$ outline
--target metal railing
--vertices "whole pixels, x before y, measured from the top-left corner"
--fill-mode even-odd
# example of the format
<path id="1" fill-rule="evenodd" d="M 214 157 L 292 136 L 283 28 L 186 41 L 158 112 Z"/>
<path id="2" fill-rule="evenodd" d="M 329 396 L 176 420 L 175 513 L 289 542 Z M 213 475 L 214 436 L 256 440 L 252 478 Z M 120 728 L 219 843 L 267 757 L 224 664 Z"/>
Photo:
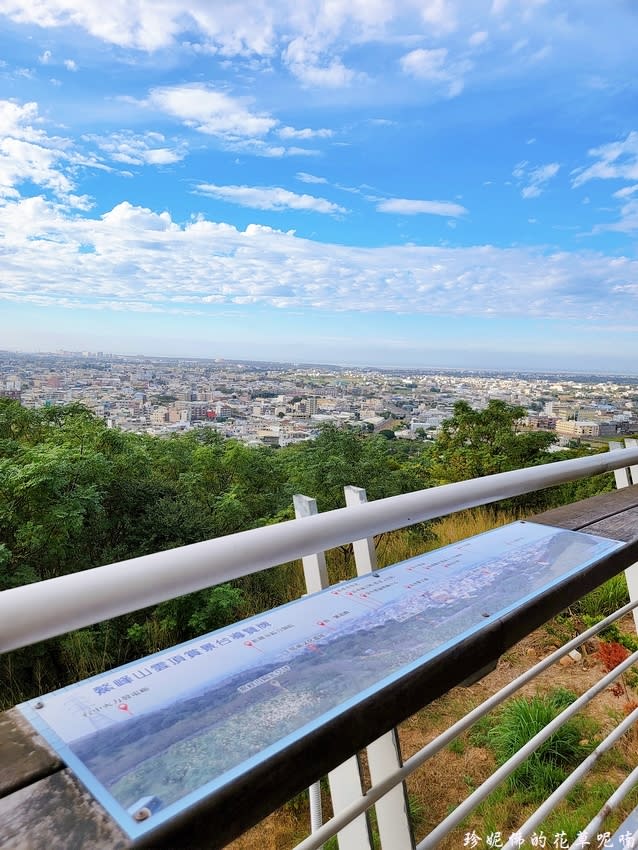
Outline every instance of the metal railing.
<path id="1" fill-rule="evenodd" d="M 637 600 L 629 603 L 553 652 L 495 693 L 406 760 L 402 766 L 379 783 L 371 786 L 366 793 L 295 846 L 294 850 L 316 850 L 353 820 L 368 810 L 391 789 L 408 778 L 419 768 L 473 725 L 575 649 L 638 607 Z M 416 850 L 432 850 L 523 763 L 528 756 L 533 752 L 564 723 L 626 670 L 638 662 L 638 652 L 635 652 L 590 688 L 495 772 L 418 844 Z M 517 831 L 521 838 L 528 838 L 536 827 L 564 800 L 576 784 L 638 719 L 637 707 L 595 749 Z M 504 847 L 517 847 L 513 838 Z M 636 778 L 628 791 L 638 782 Z"/>
<path id="2" fill-rule="evenodd" d="M 4 652 L 189 593 L 325 550 L 470 508 L 610 471 L 625 470 L 616 477 L 619 484 L 631 483 L 631 467 L 638 469 L 638 446 L 604 454 L 512 471 L 343 508 L 113 564 L 17 588 L 0 593 L 0 651 Z M 556 651 L 480 705 L 349 804 L 297 846 L 296 850 L 313 850 L 354 821 L 466 729 L 577 646 L 638 606 L 636 600 Z M 554 730 L 554 723 L 486 781 L 418 844 L 417 850 L 435 847 L 453 829 Z M 541 818 L 563 799 L 580 776 L 637 719 L 635 711 L 597 749 L 577 772 L 521 828 L 520 835 L 529 835 Z M 621 666 L 600 681 L 557 719 L 561 722 L 611 682 L 622 670 Z M 623 663 L 627 668 L 638 660 L 638 653 Z M 627 780 L 627 789 L 638 780 Z"/>

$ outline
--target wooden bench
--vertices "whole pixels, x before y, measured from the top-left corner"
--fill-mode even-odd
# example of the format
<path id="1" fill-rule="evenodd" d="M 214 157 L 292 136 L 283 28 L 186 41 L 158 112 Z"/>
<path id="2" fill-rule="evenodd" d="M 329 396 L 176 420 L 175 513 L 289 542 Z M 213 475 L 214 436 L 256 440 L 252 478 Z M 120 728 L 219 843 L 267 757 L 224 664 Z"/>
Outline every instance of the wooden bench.
<path id="1" fill-rule="evenodd" d="M 401 679 L 398 685 L 356 706 L 356 712 L 337 717 L 236 782 L 228 792 L 217 795 L 212 805 L 171 824 L 159 841 L 140 841 L 133 846 L 150 846 L 183 850 L 221 847 L 371 741 L 453 687 L 494 662 L 508 648 L 593 588 L 638 560 L 638 485 L 598 496 L 530 518 L 535 522 L 624 541 L 627 545 L 525 608 L 523 617 L 515 613 L 501 618 L 478 635 Z M 76 850 L 120 850 L 134 845 L 15 708 L 0 715 L 0 846 L 5 850 L 49 850 L 61 848 Z"/>

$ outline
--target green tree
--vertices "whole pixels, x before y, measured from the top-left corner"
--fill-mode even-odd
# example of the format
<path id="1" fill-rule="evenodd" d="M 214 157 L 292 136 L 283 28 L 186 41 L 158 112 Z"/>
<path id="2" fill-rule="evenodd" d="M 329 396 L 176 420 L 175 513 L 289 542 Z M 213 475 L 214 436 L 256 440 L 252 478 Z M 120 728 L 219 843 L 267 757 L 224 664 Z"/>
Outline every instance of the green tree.
<path id="1" fill-rule="evenodd" d="M 525 414 L 524 408 L 510 405 L 500 400 L 490 400 L 485 410 L 475 410 L 465 401 L 459 401 L 454 406 L 454 415 L 443 423 L 433 449 L 432 477 L 439 484 L 464 480 L 537 464 L 548 460 L 547 449 L 555 440 L 555 435 L 545 432 L 520 432 L 517 428 L 517 423 Z"/>
<path id="2" fill-rule="evenodd" d="M 285 465 L 286 475 L 290 496 L 294 493 L 303 493 L 316 499 L 321 512 L 344 506 L 343 486 L 354 485 L 365 489 L 370 500 L 410 491 L 425 486 L 424 470 L 413 458 L 410 445 L 398 446 L 409 441 L 390 440 L 378 435 L 370 436 L 364 435 L 357 429 L 341 428 L 331 424 L 323 427 L 317 439 L 295 446 L 288 447 L 280 456 Z"/>

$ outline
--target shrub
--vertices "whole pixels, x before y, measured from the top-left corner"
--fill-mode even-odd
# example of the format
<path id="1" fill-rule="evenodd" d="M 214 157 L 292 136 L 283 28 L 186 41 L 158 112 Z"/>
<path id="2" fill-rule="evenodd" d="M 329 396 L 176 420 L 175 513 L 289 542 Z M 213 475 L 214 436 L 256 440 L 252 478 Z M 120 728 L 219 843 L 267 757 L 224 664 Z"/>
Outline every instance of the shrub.
<path id="1" fill-rule="evenodd" d="M 630 654 L 629 650 L 618 642 L 601 642 L 598 650 L 598 654 L 604 667 L 605 671 L 610 672 L 616 667 L 628 658 Z"/>
<path id="2" fill-rule="evenodd" d="M 617 623 L 612 623 L 600 632 L 599 631 L 598 637 L 601 641 L 616 642 L 622 645 L 632 653 L 638 650 L 638 640 L 634 635 L 621 631 Z M 604 618 L 600 616 L 595 616 L 583 615 L 582 619 L 585 625 L 589 628 L 595 625 Z"/>
<path id="3" fill-rule="evenodd" d="M 532 792 L 533 799 L 544 799 L 564 780 L 570 767 L 581 759 L 587 750 L 581 743 L 586 734 L 583 719 L 575 717 L 569 719 L 522 763 L 509 778 L 509 784 L 512 789 Z M 546 695 L 515 699 L 503 708 L 496 723 L 488 734 L 488 741 L 495 754 L 499 764 L 503 764 L 552 721 L 562 711 L 577 698 L 574 693 L 561 688 Z"/>

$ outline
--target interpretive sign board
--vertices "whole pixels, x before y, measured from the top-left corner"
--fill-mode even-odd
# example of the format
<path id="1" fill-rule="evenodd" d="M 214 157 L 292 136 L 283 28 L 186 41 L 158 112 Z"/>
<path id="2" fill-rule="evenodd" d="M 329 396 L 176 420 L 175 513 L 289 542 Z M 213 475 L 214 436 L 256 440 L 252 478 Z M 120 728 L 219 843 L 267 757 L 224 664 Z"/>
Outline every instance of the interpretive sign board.
<path id="1" fill-rule="evenodd" d="M 46 739 L 133 841 L 215 794 L 287 746 L 434 657 L 621 546 L 618 541 L 526 522 L 517 522 L 335 586 L 228 627 L 20 705 L 19 709 Z"/>

